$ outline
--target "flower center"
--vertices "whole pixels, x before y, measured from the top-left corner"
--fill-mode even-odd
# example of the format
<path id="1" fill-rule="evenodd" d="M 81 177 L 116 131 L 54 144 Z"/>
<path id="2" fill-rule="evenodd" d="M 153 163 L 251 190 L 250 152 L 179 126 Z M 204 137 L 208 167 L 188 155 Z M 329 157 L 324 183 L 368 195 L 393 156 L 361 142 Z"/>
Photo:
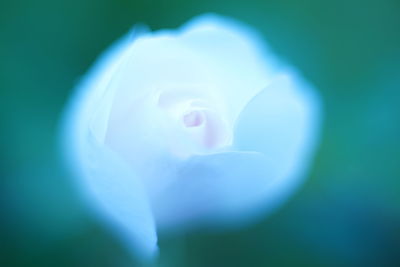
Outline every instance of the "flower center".
<path id="1" fill-rule="evenodd" d="M 196 110 L 194 111 L 189 112 L 185 114 L 184 114 L 183 118 L 182 118 L 184 126 L 189 128 L 193 127 L 197 127 L 202 125 L 205 121 L 204 115 L 203 112 Z"/>
<path id="2" fill-rule="evenodd" d="M 232 142 L 232 130 L 225 117 L 223 111 L 219 108 L 224 105 L 200 90 L 188 90 L 188 88 L 179 90 L 163 90 L 158 92 L 156 100 L 157 105 L 164 117 L 164 123 L 167 134 L 167 138 L 171 151 L 182 157 L 186 157 L 195 154 L 206 154 L 230 145 Z"/>

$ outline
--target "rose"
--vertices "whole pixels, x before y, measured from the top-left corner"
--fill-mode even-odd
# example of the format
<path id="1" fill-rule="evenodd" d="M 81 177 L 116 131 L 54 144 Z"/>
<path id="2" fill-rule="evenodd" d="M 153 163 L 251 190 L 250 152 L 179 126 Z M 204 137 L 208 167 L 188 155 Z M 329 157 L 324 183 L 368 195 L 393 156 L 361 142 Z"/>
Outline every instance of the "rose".
<path id="1" fill-rule="evenodd" d="M 187 229 L 199 226 L 239 226 L 277 207 L 301 182 L 313 151 L 319 124 L 319 97 L 295 70 L 282 63 L 265 47 L 257 34 L 250 28 L 232 20 L 214 15 L 204 15 L 194 19 L 177 31 L 139 32 L 137 28 L 128 36 L 118 42 L 103 56 L 82 83 L 67 109 L 63 132 L 63 143 L 75 175 L 88 201 L 140 255 L 151 256 L 157 249 L 156 229 Z"/>

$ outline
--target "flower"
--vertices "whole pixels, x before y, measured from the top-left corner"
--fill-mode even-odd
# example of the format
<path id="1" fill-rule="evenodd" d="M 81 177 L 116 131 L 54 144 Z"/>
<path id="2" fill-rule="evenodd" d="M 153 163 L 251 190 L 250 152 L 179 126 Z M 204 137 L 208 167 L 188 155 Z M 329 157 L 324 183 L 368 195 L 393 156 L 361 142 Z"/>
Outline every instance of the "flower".
<path id="1" fill-rule="evenodd" d="M 315 147 L 319 125 L 319 98 L 311 86 L 292 68 L 286 65 L 271 53 L 254 30 L 236 21 L 208 13 L 193 19 L 178 30 L 163 30 L 155 32 L 143 32 L 140 27 L 118 42 L 103 55 L 81 84 L 66 110 L 63 132 L 63 144 L 80 189 L 98 215 L 103 217 L 140 256 L 151 257 L 157 250 L 157 230 L 188 229 L 200 226 L 240 226 L 274 209 L 286 199 L 302 181 Z"/>

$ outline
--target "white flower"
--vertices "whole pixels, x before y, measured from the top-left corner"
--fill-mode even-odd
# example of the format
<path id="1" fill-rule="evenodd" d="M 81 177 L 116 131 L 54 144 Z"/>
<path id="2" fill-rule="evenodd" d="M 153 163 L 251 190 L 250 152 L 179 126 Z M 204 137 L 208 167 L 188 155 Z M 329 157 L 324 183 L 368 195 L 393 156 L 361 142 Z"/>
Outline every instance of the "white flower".
<path id="1" fill-rule="evenodd" d="M 187 229 L 199 226 L 237 226 L 271 210 L 281 203 L 299 185 L 312 155 L 319 123 L 319 99 L 310 86 L 292 69 L 282 63 L 265 47 L 257 34 L 251 29 L 235 21 L 214 15 L 204 15 L 194 19 L 178 30 L 165 30 L 152 33 L 134 32 L 117 43 L 102 57 L 78 89 L 67 110 L 63 132 L 65 149 L 84 195 L 98 212 L 142 256 L 152 256 L 157 249 L 156 230 Z"/>

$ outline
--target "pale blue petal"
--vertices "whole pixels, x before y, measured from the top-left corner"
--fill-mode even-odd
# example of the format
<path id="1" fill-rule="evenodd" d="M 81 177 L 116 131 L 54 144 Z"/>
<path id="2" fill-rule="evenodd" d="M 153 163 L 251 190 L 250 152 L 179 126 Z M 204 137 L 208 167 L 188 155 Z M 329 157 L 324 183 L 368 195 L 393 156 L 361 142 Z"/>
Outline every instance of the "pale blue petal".
<path id="1" fill-rule="evenodd" d="M 153 201 L 154 210 L 158 226 L 162 229 L 186 229 L 201 226 L 233 226 L 240 225 L 259 212 L 271 185 L 276 177 L 274 168 L 269 160 L 260 153 L 250 152 L 229 152 L 223 153 L 193 157 L 178 168 L 174 175 L 174 179 L 164 191 L 157 196 Z"/>
<path id="2" fill-rule="evenodd" d="M 149 204 L 147 196 L 138 176 L 134 173 L 124 161 L 105 147 L 98 145 L 92 136 L 88 135 L 86 146 L 81 153 L 81 161 L 82 165 L 81 176 L 78 182 L 81 186 L 82 194 L 87 197 L 88 202 L 97 213 L 119 236 L 124 241 L 134 254 L 141 258 L 148 259 L 152 258 L 158 251 L 157 242 L 157 237 L 154 219 Z"/>
<path id="3" fill-rule="evenodd" d="M 283 74 L 279 76 L 247 105 L 238 120 L 235 133 L 235 148 L 241 150 L 257 151 L 263 153 L 272 163 L 277 172 L 277 183 L 274 185 L 275 189 L 272 193 L 274 198 L 278 201 L 279 197 L 283 199 L 297 187 L 302 180 L 311 160 L 318 138 L 318 131 L 320 127 L 320 100 L 314 89 L 312 88 L 293 71 L 288 69 Z"/>
<path id="4" fill-rule="evenodd" d="M 82 79 L 77 87 L 66 108 L 62 123 L 63 131 L 62 129 L 63 137 L 70 138 L 71 135 L 80 138 L 88 128 L 91 128 L 93 135 L 97 138 L 100 143 L 103 143 L 115 92 L 115 88 L 110 88 L 110 84 L 114 78 L 113 78 L 123 65 L 124 62 L 130 53 L 130 48 L 142 30 L 139 28 L 134 28 L 133 31 L 116 42 L 97 59 L 94 65 Z M 73 126 L 73 130 L 69 129 Z M 67 151 L 70 149 L 67 146 Z"/>
<path id="5" fill-rule="evenodd" d="M 82 194 L 90 205 L 104 221 L 111 225 L 112 230 L 118 232 L 137 256 L 147 258 L 153 256 L 157 251 L 157 239 L 154 219 L 145 193 L 139 177 L 112 151 L 104 144 L 104 140 L 113 103 L 115 91 L 109 85 L 116 73 L 123 64 L 129 53 L 135 35 L 131 33 L 111 47 L 97 62 L 78 87 L 77 91 L 70 101 L 65 113 L 61 131 L 62 135 L 62 146 Z"/>
<path id="6" fill-rule="evenodd" d="M 218 89 L 222 90 L 225 97 L 235 117 L 252 97 L 268 84 L 280 67 L 281 65 L 277 59 L 270 51 L 260 34 L 250 27 L 233 19 L 213 14 L 206 14 L 197 17 L 190 21 L 181 28 L 182 34 L 181 41 L 201 55 L 205 59 L 209 62 L 209 66 L 222 80 L 222 84 Z"/>

